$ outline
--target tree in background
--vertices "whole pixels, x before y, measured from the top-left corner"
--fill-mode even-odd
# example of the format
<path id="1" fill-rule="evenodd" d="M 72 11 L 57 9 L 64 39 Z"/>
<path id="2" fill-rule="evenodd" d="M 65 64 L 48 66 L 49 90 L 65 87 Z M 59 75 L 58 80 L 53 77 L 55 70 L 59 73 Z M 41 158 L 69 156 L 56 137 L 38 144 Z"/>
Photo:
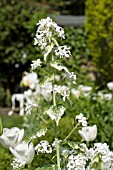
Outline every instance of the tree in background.
<path id="1" fill-rule="evenodd" d="M 112 13 L 113 5 L 113 1 L 111 0 L 87 0 L 86 3 L 86 28 L 88 31 L 88 45 L 90 49 L 93 63 L 96 67 L 97 75 L 97 82 L 101 84 L 102 85 L 104 85 L 109 81 L 113 80 L 113 11 Z"/>
<path id="2" fill-rule="evenodd" d="M 84 15 L 85 11 L 85 0 L 61 0 L 63 1 L 59 0 L 54 0 L 56 1 L 50 0 L 39 0 L 37 1 L 47 5 L 48 4 L 49 4 L 49 8 L 48 12 L 53 13 L 53 12 L 58 14 L 67 15 Z M 38 0 L 34 0 L 36 1 Z"/>
<path id="3" fill-rule="evenodd" d="M 45 16 L 44 12 L 40 9 L 40 5 L 34 1 L 30 1 L 24 0 L 26 1 L 10 0 L 2 0 L 0 3 L 1 8 L 0 15 L 0 37 L 1 41 L 0 46 L 0 84 L 6 89 L 7 97 L 8 98 L 9 93 L 13 93 L 18 91 L 18 87 L 16 87 L 17 83 L 18 85 L 20 81 L 21 80 L 23 71 L 28 70 L 30 66 L 31 61 L 34 57 L 36 52 L 33 47 L 33 38 L 34 36 L 32 32 L 35 32 L 36 26 L 36 21 L 41 18 Z"/>

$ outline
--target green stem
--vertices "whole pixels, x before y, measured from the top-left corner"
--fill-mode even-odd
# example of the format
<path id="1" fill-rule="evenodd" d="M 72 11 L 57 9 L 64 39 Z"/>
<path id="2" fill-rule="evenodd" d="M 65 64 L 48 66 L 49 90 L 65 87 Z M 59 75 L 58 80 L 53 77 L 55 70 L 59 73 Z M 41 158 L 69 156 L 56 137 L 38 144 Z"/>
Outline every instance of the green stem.
<path id="1" fill-rule="evenodd" d="M 57 157 L 57 162 L 58 170 L 61 170 L 60 165 L 60 154 L 59 147 L 58 140 L 59 139 L 55 138 L 56 151 Z"/>
<path id="2" fill-rule="evenodd" d="M 54 126 L 55 138 L 55 144 L 56 148 L 57 162 L 58 170 L 62 169 L 60 167 L 60 153 L 58 140 L 57 135 L 57 126 L 55 121 L 54 120 L 54 124 L 55 128 Z M 56 106 L 56 97 L 55 99 L 56 95 L 56 94 L 54 90 L 54 78 L 52 83 L 53 87 L 53 105 Z M 54 77 L 54 72 L 53 75 Z"/>
<path id="3" fill-rule="evenodd" d="M 41 116 L 37 113 L 37 114 L 47 125 L 48 122 Z"/>
<path id="4" fill-rule="evenodd" d="M 69 134 L 64 140 L 63 142 L 65 142 L 70 136 L 79 125 L 78 123 L 72 130 Z"/>

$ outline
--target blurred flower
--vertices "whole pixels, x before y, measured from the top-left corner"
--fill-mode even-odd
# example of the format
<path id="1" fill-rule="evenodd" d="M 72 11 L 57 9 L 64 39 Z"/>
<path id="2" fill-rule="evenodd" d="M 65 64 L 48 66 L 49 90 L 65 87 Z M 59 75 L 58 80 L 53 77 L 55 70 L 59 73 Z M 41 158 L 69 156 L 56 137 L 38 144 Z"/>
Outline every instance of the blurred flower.
<path id="1" fill-rule="evenodd" d="M 24 134 L 24 129 L 20 129 L 22 130 L 18 129 L 20 128 L 14 127 L 10 129 L 6 128 L 3 129 L 3 133 L 0 137 L 0 140 L 1 144 L 7 148 L 11 147 L 15 147 L 13 146 L 17 143 L 20 143 L 22 141 Z"/>
<path id="2" fill-rule="evenodd" d="M 108 94 L 104 94 L 104 99 L 107 100 L 111 100 L 112 98 L 112 94 L 110 93 L 106 93 Z"/>
<path id="3" fill-rule="evenodd" d="M 80 96 L 80 91 L 73 88 L 71 91 L 72 95 L 76 98 L 78 99 Z"/>
<path id="4" fill-rule="evenodd" d="M 105 94 L 101 92 L 98 92 L 97 94 L 100 98 L 102 100 L 107 100 L 107 101 L 112 99 L 112 94 L 111 93 L 107 93 Z"/>
<path id="5" fill-rule="evenodd" d="M 36 86 L 38 82 L 38 78 L 36 73 L 34 72 L 29 73 L 25 72 L 27 73 L 23 76 L 22 81 L 22 83 L 23 85 L 28 87 L 32 89 L 34 89 Z"/>
<path id="6" fill-rule="evenodd" d="M 108 89 L 112 91 L 113 89 L 113 82 L 111 82 L 107 83 L 107 85 Z"/>
<path id="7" fill-rule="evenodd" d="M 10 147 L 11 148 L 9 148 L 11 152 L 14 156 L 16 158 L 22 162 L 25 162 L 23 163 L 27 164 L 31 163 L 34 157 L 35 151 L 34 152 L 34 147 L 32 143 L 28 143 L 23 141 L 23 142 L 20 143 L 15 145 L 14 148 L 14 149 Z"/>
<path id="8" fill-rule="evenodd" d="M 93 127 L 87 126 L 88 127 L 83 127 L 82 130 L 78 130 L 78 132 L 83 139 L 88 142 L 91 141 L 95 140 L 95 139 L 97 135 L 97 126 L 95 125 L 91 126 Z"/>
<path id="9" fill-rule="evenodd" d="M 82 115 L 84 114 L 80 113 L 78 116 L 77 114 L 75 118 L 78 122 L 79 123 L 83 124 L 81 125 L 83 126 L 87 126 L 87 118 Z"/>
<path id="10" fill-rule="evenodd" d="M 68 87 L 64 85 L 63 86 L 57 85 L 54 86 L 54 91 L 62 96 L 63 96 L 63 101 L 67 100 L 65 99 L 69 97 L 70 92 Z"/>

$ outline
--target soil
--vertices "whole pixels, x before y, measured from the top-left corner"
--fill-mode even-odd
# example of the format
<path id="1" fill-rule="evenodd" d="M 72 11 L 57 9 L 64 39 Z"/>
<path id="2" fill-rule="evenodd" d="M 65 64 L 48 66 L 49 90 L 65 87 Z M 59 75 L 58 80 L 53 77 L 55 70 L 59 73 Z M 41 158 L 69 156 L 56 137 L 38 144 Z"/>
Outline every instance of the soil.
<path id="1" fill-rule="evenodd" d="M 12 108 L 6 107 L 0 107 L 0 114 L 8 114 L 8 113 L 11 109 Z M 15 111 L 15 113 L 18 113 L 19 112 L 19 108 L 16 108 Z"/>

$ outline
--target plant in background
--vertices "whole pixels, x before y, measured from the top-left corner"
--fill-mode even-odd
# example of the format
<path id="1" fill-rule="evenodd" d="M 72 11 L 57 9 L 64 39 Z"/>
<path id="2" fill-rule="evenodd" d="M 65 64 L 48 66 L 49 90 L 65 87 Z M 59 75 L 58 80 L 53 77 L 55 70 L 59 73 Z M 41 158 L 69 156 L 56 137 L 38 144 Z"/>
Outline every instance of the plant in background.
<path id="1" fill-rule="evenodd" d="M 70 49 L 67 45 L 60 46 L 56 39 L 58 37 L 64 40 L 65 36 L 64 33 L 64 29 L 60 27 L 49 17 L 41 20 L 37 24 L 38 27 L 36 33 L 35 41 L 35 45 L 39 46 L 43 52 L 44 58 L 42 61 L 39 59 L 33 61 L 31 65 L 33 71 L 37 69 L 44 72 L 45 74 L 44 80 L 40 84 L 41 88 L 44 88 L 49 82 L 52 85 L 48 92 L 52 95 L 52 101 L 50 107 L 48 104 L 45 113 L 40 116 L 43 121 L 48 125 L 48 117 L 52 120 L 54 127 L 54 139 L 51 143 L 44 139 L 39 142 L 38 144 L 34 144 L 34 140 L 41 137 L 42 138 L 47 134 L 50 129 L 46 127 L 37 131 L 29 138 L 28 138 L 27 142 L 18 140 L 20 142 L 13 145 L 15 146 L 9 148 L 11 152 L 15 157 L 13 163 L 12 161 L 13 170 L 29 169 L 29 165 L 34 158 L 35 151 L 39 159 L 41 154 L 49 155 L 50 162 L 42 167 L 37 166 L 37 170 L 45 169 L 45 170 L 49 169 L 66 170 L 89 170 L 106 169 L 113 170 L 113 152 L 110 151 L 106 143 L 102 144 L 103 143 L 94 143 L 94 147 L 89 147 L 84 143 L 79 142 L 69 141 L 69 137 L 72 135 L 75 130 L 77 130 L 81 137 L 87 142 L 94 141 L 97 135 L 97 125 L 91 126 L 93 127 L 88 126 L 87 118 L 81 113 L 74 118 L 74 124 L 73 128 L 69 134 L 62 140 L 58 136 L 58 125 L 59 127 L 61 117 L 65 114 L 66 110 L 65 103 L 68 99 L 69 101 L 70 90 L 66 82 L 68 81 L 69 83 L 76 84 L 76 76 L 74 72 L 70 72 L 67 67 L 64 66 L 61 62 L 64 57 L 68 59 L 71 55 Z M 61 74 L 64 84 L 56 85 L 55 82 L 55 76 L 56 70 L 63 73 Z M 31 103 L 29 108 L 28 106 L 27 111 L 31 115 L 30 110 L 32 106 Z M 48 72 L 44 69 L 46 64 L 49 68 Z M 39 110 L 38 109 L 36 115 L 38 115 Z M 33 104 L 35 106 L 35 100 Z M 25 166 L 28 164 L 28 167 Z M 53 126 L 50 127 L 53 128 Z"/>
<path id="2" fill-rule="evenodd" d="M 113 29 L 113 14 L 111 10 L 113 7 L 113 1 L 111 0 L 105 1 L 107 0 L 97 1 L 91 0 L 87 0 L 86 3 L 86 22 L 85 26 L 87 31 L 88 31 L 88 46 L 90 50 L 94 66 L 95 66 L 97 78 L 98 84 L 101 83 L 101 85 L 106 85 L 107 82 L 113 80 L 112 74 L 113 70 L 113 33 L 112 35 Z"/>

